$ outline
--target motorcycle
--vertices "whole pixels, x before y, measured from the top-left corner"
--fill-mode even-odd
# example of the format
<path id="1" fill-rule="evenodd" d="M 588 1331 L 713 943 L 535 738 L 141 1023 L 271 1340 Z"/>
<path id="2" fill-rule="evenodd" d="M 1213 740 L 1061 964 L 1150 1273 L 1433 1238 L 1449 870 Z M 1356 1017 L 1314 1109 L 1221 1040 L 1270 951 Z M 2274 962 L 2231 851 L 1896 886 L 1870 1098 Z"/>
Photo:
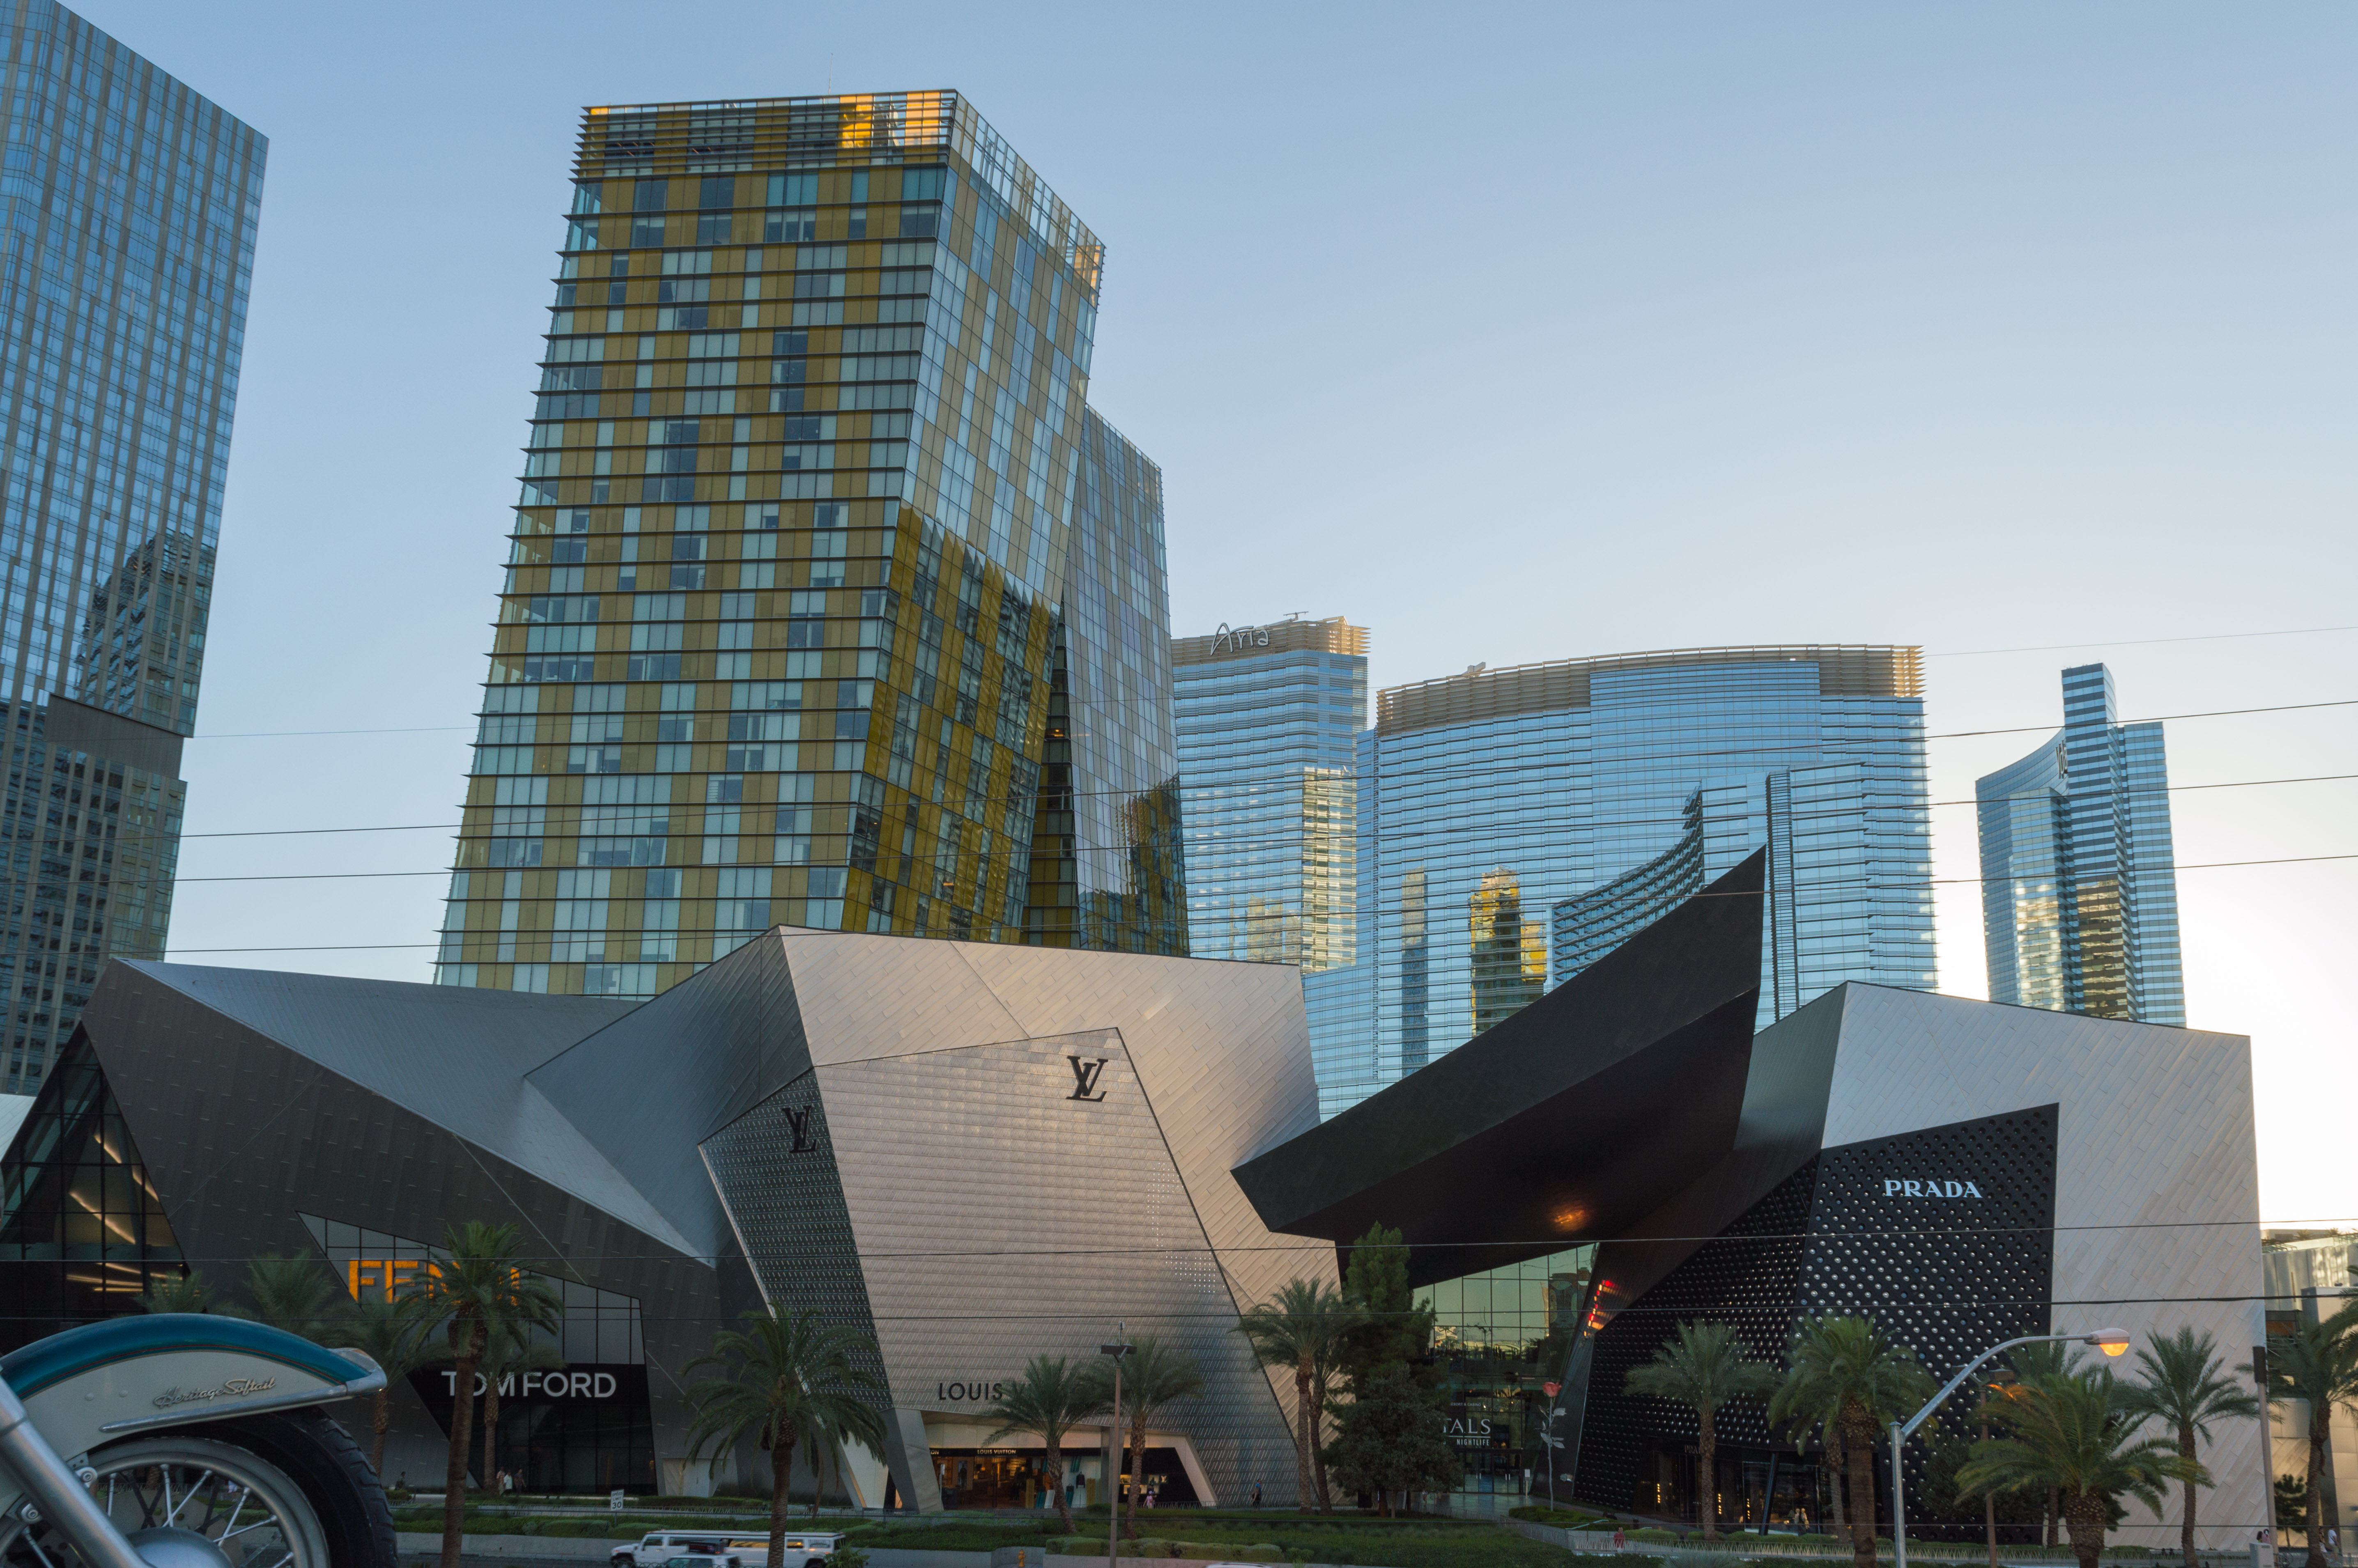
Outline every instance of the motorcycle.
<path id="1" fill-rule="evenodd" d="M 8 1568 L 395 1568 L 395 1541 L 390 1507 L 364 1451 L 318 1407 L 385 1387 L 385 1373 L 359 1350 L 330 1350 L 265 1325 L 207 1314 L 160 1314 L 114 1319 L 70 1329 L 0 1357 L 0 1563 Z"/>

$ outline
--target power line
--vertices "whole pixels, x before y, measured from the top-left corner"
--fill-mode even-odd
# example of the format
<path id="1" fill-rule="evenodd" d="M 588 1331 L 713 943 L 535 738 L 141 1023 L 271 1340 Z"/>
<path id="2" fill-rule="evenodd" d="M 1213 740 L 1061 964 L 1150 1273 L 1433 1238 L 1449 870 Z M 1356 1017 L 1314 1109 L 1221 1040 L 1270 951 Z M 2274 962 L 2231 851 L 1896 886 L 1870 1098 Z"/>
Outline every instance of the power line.
<path id="1" fill-rule="evenodd" d="M 489 930 L 453 932 L 460 942 L 471 942 L 478 946 L 496 938 L 537 946 L 545 941 L 555 946 L 573 940 L 622 943 L 629 939 L 653 937 L 758 936 L 779 927 L 768 926 L 749 931 L 741 928 L 655 930 L 628 928 L 620 932 L 562 932 L 536 929 L 501 933 Z M 398 950 L 442 947 L 442 942 L 414 943 L 196 948 L 168 946 L 167 953 L 288 952 L 337 950 Z M 2171 866 L 2172 871 L 2216 869 L 2358 860 L 2358 853 L 2316 856 L 2290 857 L 2202 863 L 2178 863 Z M 1930 885 L 1974 884 L 2017 880 L 2009 877 L 1987 878 L 1928 878 Z M 673 959 L 550 959 L 514 960 L 537 962 L 593 962 L 603 963 L 695 961 Z M 1702 892 L 1685 895 L 1689 897 L 1767 897 L 1763 892 Z M 1816 884 L 1812 891 L 1818 892 L 1856 884 L 1855 878 L 1827 884 Z M 348 875 L 449 875 L 442 871 L 395 873 L 344 873 Z M 525 903 L 550 903 L 563 901 L 554 894 L 517 901 Z M 202 879 L 212 881 L 282 880 L 265 877 Z M 789 930 L 817 930 L 832 932 L 833 928 L 788 926 Z M 610 869 L 606 868 L 556 868 L 561 870 Z M 486 961 L 462 958 L 449 961 L 469 962 Z M 715 894 L 713 902 L 730 902 Z M 735 868 L 740 869 L 798 869 L 790 868 Z M 938 896 L 919 893 L 920 898 Z M 612 902 L 611 895 L 606 895 L 606 902 Z M 332 878 L 337 873 L 322 873 Z M 1362 906 L 1353 905 L 1353 913 Z M 621 902 L 638 902 L 626 898 Z M 700 901 L 700 895 L 689 902 Z"/>
<path id="2" fill-rule="evenodd" d="M 396 831 L 460 831 L 468 825 L 462 822 L 451 823 L 184 833 L 178 836 L 182 841 L 201 838 L 325 835 Z M 2358 779 L 2358 773 L 2171 785 L 2131 785 L 2117 793 L 2126 795 L 2216 790 Z M 1206 847 L 1299 844 L 1303 836 L 1299 834 L 1248 839 L 1223 837 Z M 1646 826 L 1678 820 L 1674 817 L 1649 816 L 1640 818 L 1583 818 L 1585 827 Z M 1393 838 L 1448 836 L 1478 830 L 1468 828 L 1408 830 L 1387 836 Z M 1923 803 L 1926 810 L 1992 804 L 1968 798 Z M 1855 807 L 1795 815 L 1796 818 L 1854 814 Z M 1138 792 L 1073 792 L 1068 795 L 1130 795 Z M 544 834 L 540 837 L 610 837 L 614 835 Z M 544 809 L 608 809 L 600 806 L 559 806 Z M 1183 786 L 1183 792 L 1219 788 L 1223 786 Z M 180 877 L 181 881 L 210 880 Z"/>
<path id="3" fill-rule="evenodd" d="M 2285 629 L 2229 633 L 2195 634 L 2169 637 L 1988 649 L 1929 652 L 1921 655 L 1927 658 L 1977 656 L 2034 652 L 2070 651 L 2078 649 L 2137 646 L 2215 640 L 2234 640 L 2286 635 L 2312 634 L 2358 631 L 2358 624 L 2311 628 Z"/>
<path id="4" fill-rule="evenodd" d="M 261 732 L 232 732 L 189 737 L 192 740 L 257 738 L 284 738 L 443 732 L 462 732 L 479 726 L 449 726 Z M 2134 724 L 2358 705 L 2358 698 L 2335 701 L 2160 716 L 2143 719 L 2115 720 L 2118 724 Z M 2062 727 L 2054 723 L 2006 729 L 1928 734 L 1920 738 L 1927 741 L 1969 738 L 2056 730 Z M 1146 701 L 1112 700 L 1101 701 L 1088 700 L 1081 705 L 1087 708 L 1147 707 Z M 512 744 L 571 744 L 568 742 L 515 741 Z M 554 717 L 550 715 L 516 715 L 494 717 Z M 1985 650 L 1990 654 L 2014 650 Z M 476 742 L 480 744 L 498 744 L 503 742 Z M 815 708 L 809 711 L 835 711 Z"/>

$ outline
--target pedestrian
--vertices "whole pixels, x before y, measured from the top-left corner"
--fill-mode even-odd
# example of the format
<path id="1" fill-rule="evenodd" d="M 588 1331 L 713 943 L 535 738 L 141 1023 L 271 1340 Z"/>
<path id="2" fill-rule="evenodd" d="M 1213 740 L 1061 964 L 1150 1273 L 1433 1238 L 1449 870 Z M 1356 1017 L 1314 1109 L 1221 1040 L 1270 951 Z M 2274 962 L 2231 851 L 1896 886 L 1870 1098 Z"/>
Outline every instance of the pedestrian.
<path id="1" fill-rule="evenodd" d="M 1626 1548 L 1626 1539 L 1623 1530 L 1617 1524 L 1612 1539 L 1613 1550 L 1617 1552 L 1622 1552 Z"/>
<path id="2" fill-rule="evenodd" d="M 1261 1507 L 1263 1491 L 1262 1485 L 1257 1481 L 1251 1486 L 1250 1498 L 1250 1506 L 1255 1509 Z"/>
<path id="3" fill-rule="evenodd" d="M 2329 1554 L 2338 1555 L 2338 1529 L 2329 1528 L 2327 1531 L 2327 1548 Z"/>

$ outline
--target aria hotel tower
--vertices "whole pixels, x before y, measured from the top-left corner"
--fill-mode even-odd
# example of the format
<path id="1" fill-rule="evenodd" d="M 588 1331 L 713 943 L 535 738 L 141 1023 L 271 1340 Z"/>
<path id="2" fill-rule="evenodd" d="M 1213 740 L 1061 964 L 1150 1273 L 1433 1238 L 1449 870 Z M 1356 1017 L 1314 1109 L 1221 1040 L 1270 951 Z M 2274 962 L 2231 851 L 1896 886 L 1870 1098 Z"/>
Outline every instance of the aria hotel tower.
<path id="1" fill-rule="evenodd" d="M 20 0 L 0 11 L 0 101 L 8 127 L 0 166 L 0 441 L 5 441 L 5 498 L 0 504 L 0 672 L 11 730 L 5 804 L 6 925 L 0 933 L 0 980 L 11 1003 L 4 1090 L 33 1093 L 70 1034 L 107 958 L 162 957 L 183 804 L 181 746 L 194 728 L 267 143 L 256 132 L 59 5 Z"/>
<path id="2" fill-rule="evenodd" d="M 1098 240 L 959 95 L 917 92 L 589 109 L 585 114 L 437 978 L 447 984 L 633 998 L 655 994 L 774 924 L 1172 954 L 1184 950 L 1160 470 L 1086 405 L 1104 256 Z"/>

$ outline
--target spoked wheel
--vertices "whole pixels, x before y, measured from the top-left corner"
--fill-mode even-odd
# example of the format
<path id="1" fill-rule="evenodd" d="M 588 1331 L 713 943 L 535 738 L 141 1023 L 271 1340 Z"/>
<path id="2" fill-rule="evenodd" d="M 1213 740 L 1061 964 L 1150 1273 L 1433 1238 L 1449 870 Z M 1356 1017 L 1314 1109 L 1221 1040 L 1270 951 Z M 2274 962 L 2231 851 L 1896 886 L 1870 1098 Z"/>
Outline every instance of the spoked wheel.
<path id="1" fill-rule="evenodd" d="M 89 1461 L 97 1473 L 90 1490 L 143 1557 L 157 1568 L 332 1568 L 326 1530 L 305 1492 L 285 1472 L 243 1446 L 190 1433 L 175 1433 L 103 1450 Z M 11 1518 L 0 1536 L 0 1562 L 7 1568 L 80 1568 L 83 1557 L 49 1522 Z"/>

